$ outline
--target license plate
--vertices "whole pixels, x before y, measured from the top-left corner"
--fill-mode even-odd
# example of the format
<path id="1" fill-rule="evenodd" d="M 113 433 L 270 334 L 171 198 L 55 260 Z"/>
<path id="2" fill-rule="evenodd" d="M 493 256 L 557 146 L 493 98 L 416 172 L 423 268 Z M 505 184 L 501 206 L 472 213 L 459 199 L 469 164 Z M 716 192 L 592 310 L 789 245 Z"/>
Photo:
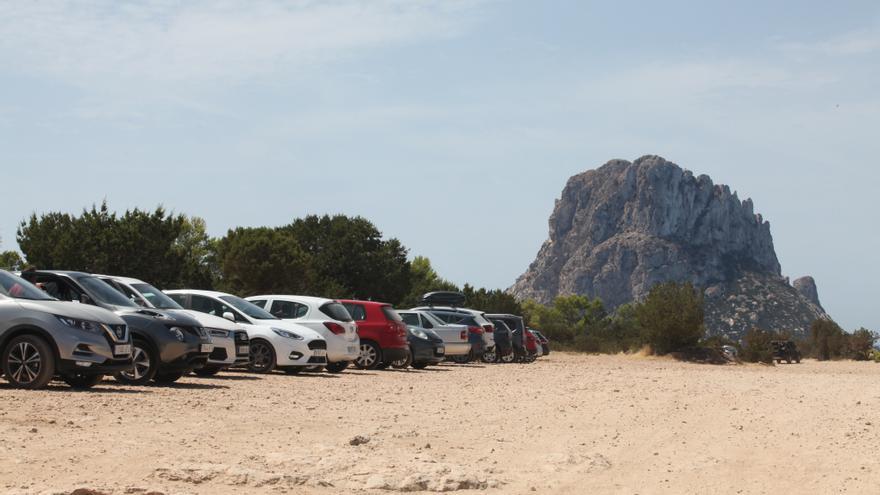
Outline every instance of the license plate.
<path id="1" fill-rule="evenodd" d="M 445 354 L 445 346 L 438 346 L 436 352 L 438 354 Z"/>
<path id="2" fill-rule="evenodd" d="M 356 346 L 349 346 L 348 349 L 348 353 L 358 353 L 359 351 L 358 347 Z"/>
<path id="3" fill-rule="evenodd" d="M 200 347 L 200 352 L 205 353 L 209 353 L 213 350 L 214 346 L 213 344 L 201 344 Z"/>
<path id="4" fill-rule="evenodd" d="M 114 354 L 117 355 L 128 355 L 132 352 L 130 343 L 125 345 L 118 345 L 114 346 Z"/>
<path id="5" fill-rule="evenodd" d="M 249 346 L 238 346 L 238 354 L 248 354 L 249 352 Z"/>
<path id="6" fill-rule="evenodd" d="M 313 355 L 317 357 L 323 357 L 327 355 L 327 351 L 322 349 L 318 349 L 313 351 Z"/>

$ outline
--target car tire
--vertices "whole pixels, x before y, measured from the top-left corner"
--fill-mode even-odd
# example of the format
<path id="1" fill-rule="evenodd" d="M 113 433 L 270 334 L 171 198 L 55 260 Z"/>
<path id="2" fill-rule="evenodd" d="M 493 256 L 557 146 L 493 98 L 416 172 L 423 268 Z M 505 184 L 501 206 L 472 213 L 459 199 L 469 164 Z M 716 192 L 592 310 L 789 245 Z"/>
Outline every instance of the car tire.
<path id="1" fill-rule="evenodd" d="M 2 370 L 5 377 L 14 387 L 25 389 L 37 389 L 45 387 L 54 377 L 55 369 L 55 355 L 50 345 L 41 337 L 34 335 L 22 335 L 12 339 L 6 347 L 2 355 Z"/>
<path id="2" fill-rule="evenodd" d="M 335 362 L 329 363 L 325 366 L 326 371 L 330 373 L 340 373 L 346 369 L 349 365 L 349 361 L 343 361 L 339 362 Z"/>
<path id="3" fill-rule="evenodd" d="M 199 369 L 193 370 L 193 373 L 200 377 L 210 377 L 215 375 L 219 373 L 223 368 L 222 366 L 215 366 L 209 365 Z"/>
<path id="4" fill-rule="evenodd" d="M 381 349 L 375 343 L 367 341 L 362 341 L 360 344 L 361 353 L 355 362 L 355 366 L 359 369 L 368 369 L 366 370 L 377 369 L 382 362 L 381 359 Z"/>
<path id="5" fill-rule="evenodd" d="M 154 378 L 154 381 L 159 384 L 170 384 L 175 382 L 179 380 L 183 376 L 184 372 L 176 372 L 172 373 L 157 373 Z"/>
<path id="6" fill-rule="evenodd" d="M 76 373 L 70 374 L 62 375 L 62 380 L 74 389 L 90 389 L 102 381 L 105 375 L 100 374 L 89 374 Z"/>
<path id="7" fill-rule="evenodd" d="M 248 367 L 251 372 L 264 374 L 273 371 L 277 363 L 275 352 L 271 344 L 267 341 L 260 339 L 250 341 L 250 356 Z"/>
<path id="8" fill-rule="evenodd" d="M 497 362 L 497 355 L 495 351 L 494 350 L 492 351 L 488 351 L 483 353 L 480 359 L 483 363 L 493 363 Z"/>
<path id="9" fill-rule="evenodd" d="M 390 362 L 390 366 L 396 369 L 405 369 L 412 364 L 412 355 L 408 350 L 405 359 L 402 359 Z"/>
<path id="10" fill-rule="evenodd" d="M 384 370 L 390 367 L 391 363 L 392 362 L 382 362 L 378 364 L 372 369 L 380 370 Z"/>
<path id="11" fill-rule="evenodd" d="M 419 370 L 426 369 L 429 364 L 426 362 L 414 362 L 411 364 L 412 368 Z"/>
<path id="12" fill-rule="evenodd" d="M 157 370 L 157 359 L 152 347 L 144 340 L 140 339 L 134 339 L 132 343 L 132 349 L 133 365 L 131 370 L 126 372 L 119 372 L 114 374 L 114 379 L 121 383 L 132 385 L 142 385 L 147 383 L 155 377 Z"/>

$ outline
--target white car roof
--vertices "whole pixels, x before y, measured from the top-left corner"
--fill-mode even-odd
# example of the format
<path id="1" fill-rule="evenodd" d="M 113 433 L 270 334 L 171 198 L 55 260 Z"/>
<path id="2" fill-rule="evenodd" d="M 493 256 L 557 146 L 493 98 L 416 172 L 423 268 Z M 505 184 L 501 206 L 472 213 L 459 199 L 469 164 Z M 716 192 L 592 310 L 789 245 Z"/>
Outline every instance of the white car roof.
<path id="1" fill-rule="evenodd" d="M 168 294 L 192 294 L 218 298 L 222 296 L 230 296 L 239 297 L 232 294 L 223 292 L 206 290 L 186 289 L 176 289 L 174 290 L 170 290 L 162 291 Z"/>
<path id="2" fill-rule="evenodd" d="M 332 299 L 312 296 L 288 295 L 260 295 L 256 296 L 251 296 L 244 299 L 249 301 L 254 300 L 263 300 L 267 299 L 284 300 L 300 302 L 303 302 L 317 307 L 329 302 L 336 302 Z"/>

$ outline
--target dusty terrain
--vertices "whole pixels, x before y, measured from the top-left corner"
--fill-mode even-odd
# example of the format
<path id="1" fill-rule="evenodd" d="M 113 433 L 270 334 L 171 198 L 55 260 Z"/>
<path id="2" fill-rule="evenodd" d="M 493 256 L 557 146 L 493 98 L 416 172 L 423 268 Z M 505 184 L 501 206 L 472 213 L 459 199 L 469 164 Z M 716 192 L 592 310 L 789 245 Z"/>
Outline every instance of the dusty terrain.
<path id="1" fill-rule="evenodd" d="M 341 375 L 257 376 L 234 371 L 211 379 L 186 378 L 175 387 L 126 388 L 108 380 L 91 392 L 74 392 L 62 385 L 38 392 L 17 391 L 0 384 L 0 493 L 68 493 L 78 487 L 116 494 L 156 491 L 168 494 L 315 493 L 482 490 L 492 493 L 793 493 L 878 493 L 880 489 L 880 364 L 842 362 L 776 366 L 708 366 L 680 363 L 664 359 L 615 356 L 576 356 L 557 353 L 529 365 L 446 365 L 423 371 L 347 371 Z"/>

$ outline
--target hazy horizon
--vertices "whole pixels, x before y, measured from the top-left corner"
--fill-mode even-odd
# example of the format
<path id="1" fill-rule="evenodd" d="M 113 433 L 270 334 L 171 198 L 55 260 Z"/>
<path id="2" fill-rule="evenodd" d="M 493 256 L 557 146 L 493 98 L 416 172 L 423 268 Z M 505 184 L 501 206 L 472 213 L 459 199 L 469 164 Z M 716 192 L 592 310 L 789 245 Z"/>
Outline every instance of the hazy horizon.
<path id="1" fill-rule="evenodd" d="M 880 5 L 875 2 L 737 2 L 667 2 L 662 4 L 504 1 L 246 2 L 7 3 L 0 6 L 0 145 L 6 200 L 0 214 L 0 250 L 16 249 L 15 227 L 32 212 L 64 211 L 76 213 L 106 198 L 112 210 L 165 208 L 206 219 L 210 235 L 221 236 L 232 226 L 282 225 L 307 214 L 339 213 L 364 216 L 419 255 L 428 256 L 441 275 L 457 283 L 506 289 L 529 266 L 547 236 L 547 220 L 568 177 L 612 160 L 655 154 L 735 190 L 769 221 L 784 276 L 814 276 L 824 308 L 849 331 L 862 325 L 880 331 L 880 317 L 869 308 L 880 293 L 880 268 L 874 258 L 880 243 L 872 187 L 880 175 L 870 159 L 880 153 Z"/>

